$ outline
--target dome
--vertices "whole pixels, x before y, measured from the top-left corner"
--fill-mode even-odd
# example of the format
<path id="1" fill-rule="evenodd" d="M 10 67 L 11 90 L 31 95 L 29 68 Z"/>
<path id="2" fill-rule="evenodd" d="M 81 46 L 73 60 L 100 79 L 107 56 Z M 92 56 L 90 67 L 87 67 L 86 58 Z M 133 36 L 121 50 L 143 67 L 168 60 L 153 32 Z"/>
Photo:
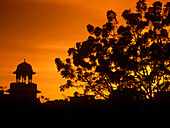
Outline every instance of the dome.
<path id="1" fill-rule="evenodd" d="M 29 64 L 25 62 L 25 59 L 24 62 L 23 62 L 17 66 L 17 70 L 14 72 L 12 73 L 16 74 L 16 81 L 19 82 L 20 82 L 21 77 L 22 78 L 22 82 L 25 82 L 27 77 L 28 77 L 28 82 L 31 83 L 32 83 L 32 75 L 36 73 L 34 72 L 33 71 L 32 66 Z"/>
<path id="2" fill-rule="evenodd" d="M 24 62 L 18 65 L 17 68 L 17 70 L 13 73 L 16 74 L 20 74 L 21 76 L 24 75 L 31 75 L 36 73 L 34 72 L 33 71 L 32 66 L 24 61 Z"/>

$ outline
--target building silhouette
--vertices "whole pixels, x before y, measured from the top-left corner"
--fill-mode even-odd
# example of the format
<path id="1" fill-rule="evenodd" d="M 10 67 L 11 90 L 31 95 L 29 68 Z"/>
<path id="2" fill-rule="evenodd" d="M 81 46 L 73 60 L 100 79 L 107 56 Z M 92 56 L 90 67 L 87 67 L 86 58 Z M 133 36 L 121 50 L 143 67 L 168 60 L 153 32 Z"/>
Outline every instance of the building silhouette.
<path id="1" fill-rule="evenodd" d="M 37 102 L 38 98 L 37 100 L 37 93 L 41 93 L 41 92 L 37 90 L 37 84 L 33 83 L 32 80 L 32 76 L 37 73 L 33 72 L 32 66 L 25 61 L 25 60 L 24 58 L 24 62 L 23 62 L 17 66 L 16 72 L 15 70 L 13 73 L 16 74 L 16 82 L 10 84 L 10 89 L 6 91 L 9 92 L 9 95 L 11 99 L 15 101 L 26 102 Z"/>
<path id="2" fill-rule="evenodd" d="M 137 92 L 131 89 L 120 90 L 116 90 L 108 97 L 110 98 L 105 100 L 101 99 L 95 99 L 95 95 L 88 95 L 80 94 L 77 92 L 74 93 L 74 96 L 70 96 L 63 100 L 55 99 L 57 100 L 52 101 L 48 101 L 44 103 L 40 103 L 39 97 L 38 99 L 37 97 L 37 93 L 41 93 L 41 92 L 37 90 L 37 84 L 33 83 L 32 79 L 34 74 L 36 74 L 33 70 L 31 65 L 24 60 L 25 61 L 18 65 L 16 71 L 12 72 L 16 75 L 16 81 L 10 84 L 10 88 L 6 92 L 10 93 L 8 94 L 4 94 L 4 90 L 0 90 L 0 109 L 9 111 L 9 113 L 26 111 L 27 112 L 51 112 L 49 111 L 58 113 L 61 109 L 61 113 L 65 111 L 66 109 L 66 113 L 71 111 L 79 113 L 79 109 L 82 112 L 97 110 L 105 112 L 105 110 L 111 111 L 112 110 L 117 110 L 117 112 L 139 111 L 140 112 L 146 111 L 146 112 L 154 109 L 154 110 L 158 111 L 163 109 L 169 111 L 170 103 L 170 91 L 161 92 L 159 95 L 155 96 L 153 100 L 152 101 L 145 99 L 144 100 L 141 96 L 141 92 Z"/>

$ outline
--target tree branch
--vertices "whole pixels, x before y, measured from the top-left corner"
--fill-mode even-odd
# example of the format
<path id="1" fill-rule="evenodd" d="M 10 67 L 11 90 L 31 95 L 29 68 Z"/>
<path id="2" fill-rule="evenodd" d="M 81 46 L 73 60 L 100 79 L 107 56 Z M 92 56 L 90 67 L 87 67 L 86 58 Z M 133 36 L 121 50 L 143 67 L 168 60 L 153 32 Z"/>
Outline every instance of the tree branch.
<path id="1" fill-rule="evenodd" d="M 85 78 L 86 82 L 90 85 L 91 89 L 96 92 L 101 96 L 106 99 L 108 98 L 104 95 L 105 94 L 100 93 L 97 89 L 93 88 L 90 82 L 87 78 Z"/>

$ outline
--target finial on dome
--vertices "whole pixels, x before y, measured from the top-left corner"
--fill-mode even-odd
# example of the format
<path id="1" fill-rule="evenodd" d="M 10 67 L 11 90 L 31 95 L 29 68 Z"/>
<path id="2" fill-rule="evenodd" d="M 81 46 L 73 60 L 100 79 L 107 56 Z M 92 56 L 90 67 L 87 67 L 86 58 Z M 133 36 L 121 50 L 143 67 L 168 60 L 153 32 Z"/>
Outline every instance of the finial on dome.
<path id="1" fill-rule="evenodd" d="M 24 62 L 26 62 L 26 59 L 24 57 Z"/>

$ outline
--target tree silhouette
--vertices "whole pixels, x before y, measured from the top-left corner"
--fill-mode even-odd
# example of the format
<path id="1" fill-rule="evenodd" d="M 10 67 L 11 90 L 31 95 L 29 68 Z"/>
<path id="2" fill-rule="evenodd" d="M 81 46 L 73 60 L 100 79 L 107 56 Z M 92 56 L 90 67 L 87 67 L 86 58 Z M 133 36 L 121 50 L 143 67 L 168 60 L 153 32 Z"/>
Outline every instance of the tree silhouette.
<path id="1" fill-rule="evenodd" d="M 108 22 L 101 27 L 95 27 L 89 24 L 87 26 L 87 30 L 90 35 L 86 41 L 78 42 L 75 47 L 69 49 L 68 52 L 69 58 L 62 62 L 60 58 L 55 59 L 58 71 L 60 72 L 62 77 L 67 79 L 67 83 L 60 86 L 61 92 L 70 87 L 83 87 L 85 95 L 92 91 L 96 96 L 101 96 L 107 99 L 114 91 L 114 86 L 116 90 L 132 89 L 139 92 L 143 92 L 144 98 L 152 99 L 154 95 L 160 94 L 162 92 L 167 91 L 170 83 L 170 41 L 169 37 L 170 25 L 170 1 L 165 4 L 163 9 L 161 2 L 154 2 L 152 6 L 147 8 L 146 0 L 139 0 L 136 5 L 136 12 L 133 13 L 130 9 L 126 10 L 122 13 L 122 17 L 126 20 L 126 25 L 122 25 L 118 26 L 118 22 L 116 18 L 116 13 L 110 9 L 107 13 Z"/>
<path id="2" fill-rule="evenodd" d="M 4 91 L 4 89 L 8 86 L 0 86 L 0 95 L 3 95 Z"/>

